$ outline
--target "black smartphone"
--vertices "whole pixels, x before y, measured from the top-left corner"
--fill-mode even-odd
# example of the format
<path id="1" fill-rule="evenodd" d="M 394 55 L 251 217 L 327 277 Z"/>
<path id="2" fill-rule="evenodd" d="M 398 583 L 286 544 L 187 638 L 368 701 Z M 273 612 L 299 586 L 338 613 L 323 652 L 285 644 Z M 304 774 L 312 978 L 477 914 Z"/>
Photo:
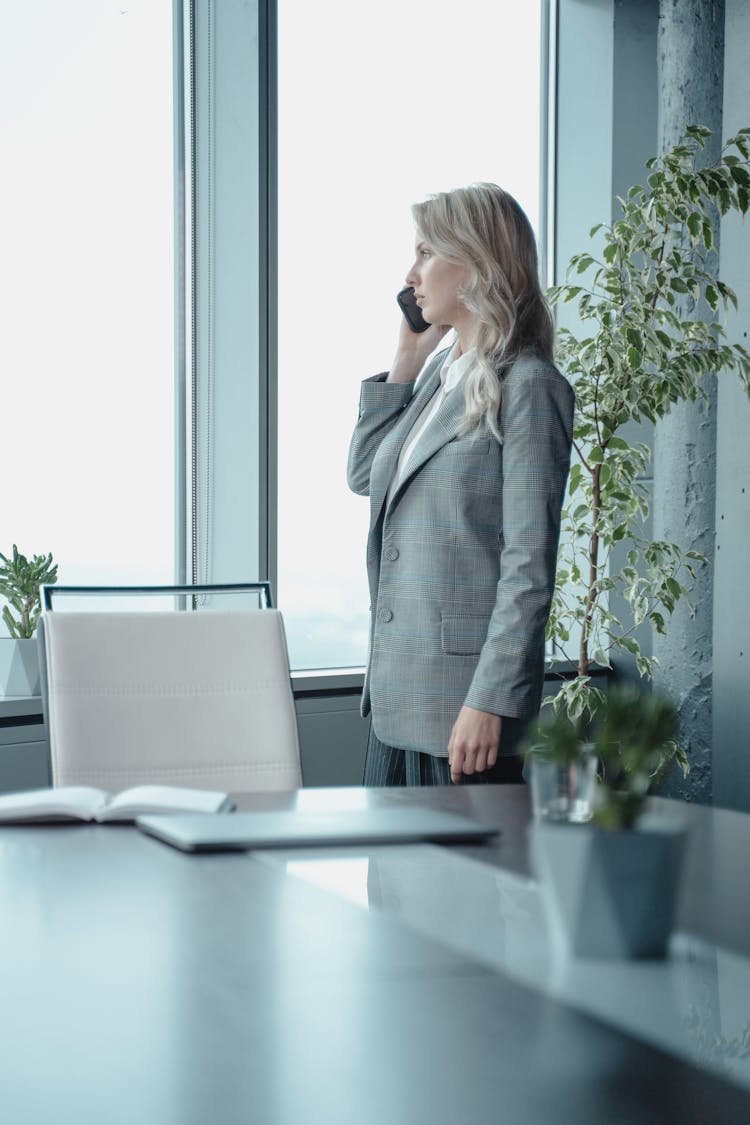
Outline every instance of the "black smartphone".
<path id="1" fill-rule="evenodd" d="M 425 320 L 419 307 L 415 300 L 413 287 L 407 286 L 398 293 L 396 299 L 409 326 L 414 333 L 420 333 L 424 331 L 429 327 L 429 323 Z"/>

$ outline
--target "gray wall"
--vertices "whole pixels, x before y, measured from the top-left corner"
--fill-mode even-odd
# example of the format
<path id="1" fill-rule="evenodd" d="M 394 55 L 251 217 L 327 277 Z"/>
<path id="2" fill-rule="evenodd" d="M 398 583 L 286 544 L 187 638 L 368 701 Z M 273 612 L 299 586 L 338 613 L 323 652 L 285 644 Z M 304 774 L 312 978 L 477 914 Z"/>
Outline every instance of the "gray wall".
<path id="1" fill-rule="evenodd" d="M 657 70 L 657 41 L 659 0 L 616 0 L 614 14 L 613 136 L 612 145 L 613 188 L 612 209 L 613 218 L 619 214 L 618 196 L 624 197 L 631 185 L 644 182 L 646 174 L 645 162 L 657 152 L 658 79 Z M 629 423 L 625 428 L 623 436 L 629 441 L 646 443 L 653 451 L 653 425 Z M 616 675 L 621 679 L 639 679 L 633 658 L 624 654 L 615 661 Z M 650 628 L 644 624 L 635 635 L 644 654 L 649 654 L 653 648 Z M 622 620 L 627 620 L 630 614 L 623 598 L 613 595 L 612 610 Z M 620 544 L 612 550 L 613 567 L 618 568 L 625 564 L 628 545 Z M 650 472 L 640 481 L 653 493 L 653 478 Z M 643 535 L 650 538 L 652 534 L 652 520 L 650 514 Z"/>
<path id="2" fill-rule="evenodd" d="M 49 746 L 47 728 L 42 719 L 40 699 L 8 699 L 0 697 L 0 793 L 48 786 L 51 782 L 49 762 Z"/>
<path id="3" fill-rule="evenodd" d="M 713 804 L 750 812 L 750 599 L 747 580 L 750 573 L 750 404 L 735 378 L 725 376 L 719 382 L 717 424 L 716 544 L 714 585 Z M 750 4 L 745 0 L 726 0 L 725 72 L 724 87 L 724 136 L 730 136 L 741 127 L 750 126 Z M 721 233 L 721 274 L 737 293 L 740 313 L 731 315 L 727 326 L 730 337 L 749 347 L 750 315 L 750 219 L 724 218 Z"/>
<path id="4" fill-rule="evenodd" d="M 360 691 L 301 693 L 294 699 L 298 718 L 303 781 L 304 786 L 325 786 L 360 785 L 362 778 L 369 721 L 362 719 L 359 713 Z"/>
<path id="5" fill-rule="evenodd" d="M 675 607 L 666 633 L 654 636 L 654 653 L 658 662 L 654 675 L 654 688 L 672 699 L 678 711 L 679 735 L 691 768 L 685 779 L 675 767 L 663 786 L 664 795 L 710 803 L 712 795 L 713 617 L 713 566 L 698 564 L 691 586 L 691 607 L 684 600 Z M 723 108 L 724 26 L 724 0 L 661 0 L 658 47 L 659 87 L 659 152 L 665 151 L 680 140 L 687 124 L 700 123 L 712 132 L 696 162 L 707 166 L 720 158 Z M 654 539 L 676 543 L 682 551 L 695 551 L 711 561 L 715 546 L 717 439 L 717 380 L 710 377 L 704 381 L 704 395 L 696 402 L 677 402 L 655 429 L 653 512 Z M 706 305 L 694 310 L 690 299 L 675 305 L 678 316 L 712 318 Z M 715 251 L 709 258 L 709 269 L 719 269 L 719 255 Z M 717 215 L 714 232 L 717 247 L 720 235 Z"/>

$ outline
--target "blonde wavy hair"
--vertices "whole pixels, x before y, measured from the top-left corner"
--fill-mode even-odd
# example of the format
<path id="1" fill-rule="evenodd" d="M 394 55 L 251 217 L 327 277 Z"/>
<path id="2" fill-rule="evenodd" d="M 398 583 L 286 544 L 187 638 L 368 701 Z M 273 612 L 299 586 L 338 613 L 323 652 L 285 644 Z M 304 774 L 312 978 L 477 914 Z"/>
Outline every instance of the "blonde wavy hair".
<path id="1" fill-rule="evenodd" d="M 551 361 L 554 347 L 554 321 L 540 287 L 535 237 L 527 216 L 514 197 L 493 183 L 475 183 L 463 188 L 432 195 L 411 207 L 418 234 L 441 257 L 466 268 L 468 276 L 458 298 L 477 318 L 479 327 L 476 342 L 477 362 L 467 376 L 465 386 L 465 412 L 461 427 L 463 433 L 476 426 L 484 416 L 498 440 L 502 440 L 498 422 L 503 373 L 522 351 L 531 351 Z"/>

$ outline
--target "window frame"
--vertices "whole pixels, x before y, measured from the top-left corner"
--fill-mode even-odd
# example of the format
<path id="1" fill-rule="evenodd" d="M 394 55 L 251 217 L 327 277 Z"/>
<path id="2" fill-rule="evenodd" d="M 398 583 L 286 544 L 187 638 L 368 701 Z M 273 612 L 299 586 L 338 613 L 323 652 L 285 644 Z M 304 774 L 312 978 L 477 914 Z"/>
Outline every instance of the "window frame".
<path id="1" fill-rule="evenodd" d="M 257 462 L 254 469 L 257 492 L 254 501 L 257 526 L 254 530 L 256 550 L 250 549 L 242 560 L 243 573 L 225 571 L 212 560 L 197 561 L 196 538 L 200 517 L 194 500 L 200 474 L 201 441 L 195 407 L 205 373 L 201 371 L 200 219 L 196 222 L 196 199 L 200 203 L 200 172 L 201 124 L 207 88 L 195 89 L 201 78 L 201 39 L 215 17 L 216 0 L 175 0 L 175 51 L 182 51 L 182 71 L 186 75 L 183 108 L 186 122 L 185 149 L 180 159 L 178 138 L 176 196 L 183 207 L 176 282 L 177 303 L 184 343 L 179 350 L 181 367 L 176 372 L 176 411 L 183 416 L 187 437 L 181 452 L 180 478 L 185 490 L 176 496 L 177 519 L 181 521 L 183 551 L 176 565 L 178 581 L 238 581 L 269 580 L 275 593 L 278 579 L 278 312 L 277 289 L 278 267 L 278 69 L 277 0 L 257 0 L 257 181 L 258 201 L 257 314 L 258 334 L 257 431 Z M 555 48 L 557 32 L 557 0 L 540 0 L 540 151 L 539 220 L 540 261 L 543 278 L 550 279 L 554 265 L 555 97 Z M 293 680 L 303 690 L 331 689 L 337 684 L 345 690 L 362 682 L 364 668 L 293 670 Z M 241 5 L 232 0 L 220 10 L 226 19 L 240 19 Z M 234 112 L 248 115 L 253 111 L 246 102 L 233 104 Z M 224 508 L 231 508 L 233 497 L 224 500 Z M 213 49 L 221 49 L 217 33 Z"/>

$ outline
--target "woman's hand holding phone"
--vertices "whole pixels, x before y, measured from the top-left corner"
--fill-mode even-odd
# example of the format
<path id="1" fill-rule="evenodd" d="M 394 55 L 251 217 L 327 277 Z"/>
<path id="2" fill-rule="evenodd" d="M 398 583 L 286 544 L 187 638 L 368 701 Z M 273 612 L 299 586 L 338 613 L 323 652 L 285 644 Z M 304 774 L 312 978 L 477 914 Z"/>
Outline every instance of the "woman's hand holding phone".
<path id="1" fill-rule="evenodd" d="M 397 350 L 387 378 L 387 382 L 413 382 L 419 374 L 427 358 L 450 329 L 450 325 L 431 325 L 424 321 L 418 306 L 413 302 L 413 290 L 406 289 L 400 292 L 396 297 L 403 314 L 401 321 Z M 411 325 L 416 324 L 416 331 Z"/>
<path id="2" fill-rule="evenodd" d="M 397 295 L 396 299 L 407 323 L 413 332 L 420 333 L 424 331 L 429 327 L 429 323 L 425 320 L 416 298 L 414 286 L 405 286 Z"/>

